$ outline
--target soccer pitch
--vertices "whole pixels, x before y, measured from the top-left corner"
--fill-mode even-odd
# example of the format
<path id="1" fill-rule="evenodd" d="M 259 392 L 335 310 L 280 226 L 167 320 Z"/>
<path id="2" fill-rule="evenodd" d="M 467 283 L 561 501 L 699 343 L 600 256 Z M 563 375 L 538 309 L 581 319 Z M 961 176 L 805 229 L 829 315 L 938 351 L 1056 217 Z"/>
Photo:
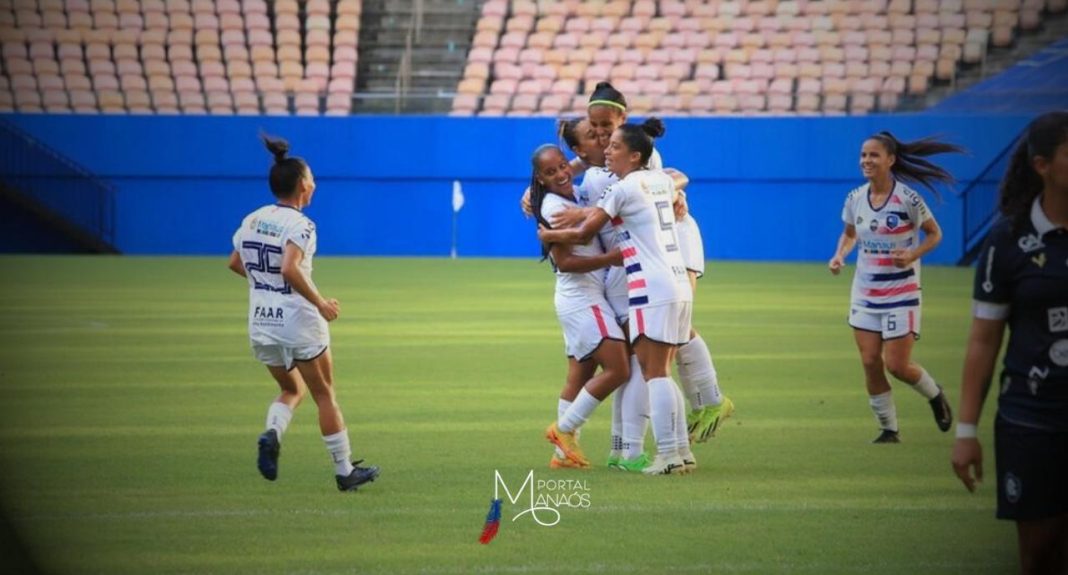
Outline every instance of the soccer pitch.
<path id="1" fill-rule="evenodd" d="M 610 412 L 607 401 L 586 426 L 581 441 L 596 467 L 588 471 L 547 469 L 551 448 L 541 434 L 553 417 L 566 365 L 552 302 L 554 281 L 547 265 L 532 260 L 316 259 L 315 279 L 323 294 L 341 300 L 342 317 L 331 325 L 338 392 L 356 455 L 382 467 L 381 478 L 354 494 L 338 494 L 309 396 L 284 437 L 278 482 L 267 482 L 255 471 L 256 440 L 277 387 L 247 349 L 247 287 L 220 258 L 3 257 L 0 339 L 0 503 L 43 569 L 57 573 L 820 573 L 1006 573 L 1016 569 L 1015 527 L 995 520 L 990 404 L 981 429 L 988 477 L 977 494 L 967 494 L 948 465 L 953 433 L 938 433 L 925 400 L 900 385 L 894 386 L 903 444 L 870 445 L 877 429 L 867 403 L 859 359 L 845 320 L 852 266 L 835 278 L 822 265 L 711 263 L 698 291 L 693 322 L 711 347 L 723 388 L 738 410 L 711 442 L 694 447 L 701 469 L 686 477 L 644 477 L 605 469 Z M 946 389 L 955 410 L 970 308 L 970 269 L 926 267 L 922 339 L 913 354 Z M 561 508 L 559 524 L 542 528 L 527 514 L 511 521 L 527 505 L 505 501 L 500 533 L 489 546 L 477 543 L 499 471 L 514 495 L 531 469 L 537 479 L 583 479 L 590 508 Z"/>

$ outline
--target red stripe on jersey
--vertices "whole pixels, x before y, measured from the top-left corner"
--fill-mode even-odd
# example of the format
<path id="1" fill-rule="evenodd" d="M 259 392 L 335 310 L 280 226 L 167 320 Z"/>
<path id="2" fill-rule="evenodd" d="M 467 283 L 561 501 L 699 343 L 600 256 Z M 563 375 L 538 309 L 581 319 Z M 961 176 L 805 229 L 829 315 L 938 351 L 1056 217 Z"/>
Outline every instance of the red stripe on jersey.
<path id="1" fill-rule="evenodd" d="M 882 297 L 899 295 L 918 291 L 919 288 L 917 284 L 913 283 L 891 288 L 880 289 L 878 288 L 864 290 L 865 295 L 875 297 Z"/>
<path id="2" fill-rule="evenodd" d="M 646 282 L 644 279 L 640 279 L 628 283 L 628 289 L 638 289 L 646 287 Z"/>
<path id="3" fill-rule="evenodd" d="M 870 264 L 877 266 L 893 266 L 894 264 L 892 258 L 874 258 L 870 260 Z"/>
<path id="4" fill-rule="evenodd" d="M 634 247 L 628 247 L 623 249 L 621 253 L 622 257 L 626 259 L 626 258 L 630 258 L 636 256 L 638 250 Z"/>
<path id="5" fill-rule="evenodd" d="M 907 233 L 913 231 L 913 227 L 912 223 L 898 228 L 892 229 L 881 229 L 880 232 L 885 234 L 892 235 Z"/>
<path id="6" fill-rule="evenodd" d="M 600 333 L 602 337 L 608 337 L 608 331 L 601 311 L 599 306 L 595 305 L 591 307 L 592 311 L 597 323 Z"/>
<path id="7" fill-rule="evenodd" d="M 637 328 L 639 334 L 644 334 L 645 332 L 644 319 L 642 309 L 636 309 Z"/>
<path id="8" fill-rule="evenodd" d="M 910 310 L 908 313 L 908 328 L 910 333 L 915 333 L 914 322 L 914 311 Z"/>
<path id="9" fill-rule="evenodd" d="M 900 204 L 902 203 L 900 199 L 900 198 L 895 195 L 892 195 L 890 199 L 890 203 L 895 204 Z"/>
<path id="10" fill-rule="evenodd" d="M 618 216 L 611 219 L 611 223 L 616 226 L 619 226 L 623 224 L 623 219 Z"/>

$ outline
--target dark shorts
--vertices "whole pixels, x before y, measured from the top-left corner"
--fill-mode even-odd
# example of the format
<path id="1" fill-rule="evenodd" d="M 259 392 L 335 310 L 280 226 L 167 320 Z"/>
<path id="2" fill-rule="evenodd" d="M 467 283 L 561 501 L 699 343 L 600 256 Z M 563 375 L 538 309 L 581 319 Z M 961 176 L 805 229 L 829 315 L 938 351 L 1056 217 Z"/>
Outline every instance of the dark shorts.
<path id="1" fill-rule="evenodd" d="M 995 427 L 995 450 L 998 499 L 996 516 L 1000 519 L 1023 521 L 1044 519 L 1068 514 L 1068 432 L 1047 431 L 1016 425 L 997 416 Z"/>

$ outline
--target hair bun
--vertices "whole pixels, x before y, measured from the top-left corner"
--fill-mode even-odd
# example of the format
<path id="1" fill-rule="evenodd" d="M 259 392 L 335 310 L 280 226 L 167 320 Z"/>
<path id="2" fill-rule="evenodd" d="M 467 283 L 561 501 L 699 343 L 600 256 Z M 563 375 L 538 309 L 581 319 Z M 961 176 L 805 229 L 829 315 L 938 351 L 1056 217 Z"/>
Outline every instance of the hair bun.
<path id="1" fill-rule="evenodd" d="M 264 142 L 267 149 L 274 155 L 276 163 L 284 161 L 287 157 L 289 149 L 289 144 L 286 140 L 279 138 L 273 138 L 265 134 L 261 134 L 261 137 Z"/>
<path id="2" fill-rule="evenodd" d="M 660 138 L 666 131 L 663 121 L 655 117 L 650 117 L 644 121 L 641 125 L 643 131 L 652 138 Z"/>

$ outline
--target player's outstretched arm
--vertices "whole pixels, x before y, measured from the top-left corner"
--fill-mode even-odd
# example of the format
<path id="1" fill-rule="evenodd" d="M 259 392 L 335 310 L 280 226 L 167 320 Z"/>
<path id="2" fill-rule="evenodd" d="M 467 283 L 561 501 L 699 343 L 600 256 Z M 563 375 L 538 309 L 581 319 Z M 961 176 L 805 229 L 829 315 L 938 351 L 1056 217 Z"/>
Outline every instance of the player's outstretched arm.
<path id="1" fill-rule="evenodd" d="M 567 273 L 585 273 L 612 266 L 621 266 L 623 262 L 621 251 L 616 249 L 604 254 L 593 256 L 583 256 L 575 255 L 568 246 L 560 244 L 553 244 L 550 249 L 553 260 L 558 270 Z"/>
<path id="2" fill-rule="evenodd" d="M 304 251 L 293 242 L 287 242 L 283 256 L 282 269 L 282 275 L 286 282 L 290 285 L 303 297 L 313 304 L 327 321 L 332 321 L 338 317 L 340 310 L 338 301 L 334 299 L 327 299 L 322 297 L 308 280 L 300 266 L 304 256 Z"/>
<path id="3" fill-rule="evenodd" d="M 553 227 L 557 229 L 578 227 L 591 215 L 596 208 L 588 207 L 584 208 L 574 207 L 568 207 L 557 212 L 550 218 L 550 222 Z"/>
<path id="4" fill-rule="evenodd" d="M 963 369 L 960 403 L 958 413 L 957 437 L 952 451 L 951 462 L 955 473 L 968 490 L 974 492 L 983 475 L 982 460 L 982 448 L 977 438 L 977 427 L 984 402 L 990 387 L 1006 324 L 1005 320 L 996 320 L 973 318 Z"/>
<path id="5" fill-rule="evenodd" d="M 844 261 L 856 244 L 856 229 L 854 225 L 850 224 L 846 224 L 842 233 L 839 238 L 836 251 L 834 255 L 828 263 L 828 267 L 832 274 L 837 275 L 841 270 L 844 265 Z"/>
<path id="6" fill-rule="evenodd" d="M 235 249 L 230 255 L 228 266 L 228 268 L 236 274 L 246 278 L 248 276 L 241 260 L 238 252 Z"/>
<path id="7" fill-rule="evenodd" d="M 590 214 L 583 222 L 581 226 L 563 229 L 548 229 L 539 225 L 538 236 L 541 241 L 548 244 L 560 243 L 565 244 L 583 244 L 589 242 L 609 220 L 608 214 L 602 208 L 592 208 Z"/>

